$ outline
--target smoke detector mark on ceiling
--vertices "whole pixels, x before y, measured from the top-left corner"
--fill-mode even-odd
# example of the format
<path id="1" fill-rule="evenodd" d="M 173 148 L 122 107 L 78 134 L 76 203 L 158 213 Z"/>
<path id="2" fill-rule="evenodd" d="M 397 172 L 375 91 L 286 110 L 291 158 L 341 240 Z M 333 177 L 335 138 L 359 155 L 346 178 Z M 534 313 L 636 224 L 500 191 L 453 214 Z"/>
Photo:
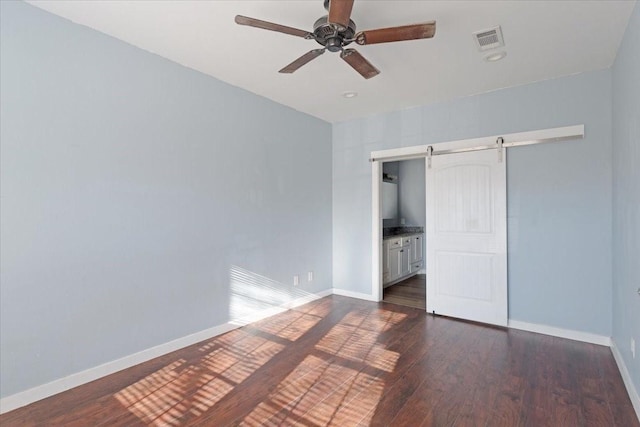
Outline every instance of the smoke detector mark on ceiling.
<path id="1" fill-rule="evenodd" d="M 504 46 L 504 41 L 500 25 L 496 27 L 476 32 L 473 33 L 474 38 L 476 45 L 480 51 L 485 51 L 493 49 Z"/>

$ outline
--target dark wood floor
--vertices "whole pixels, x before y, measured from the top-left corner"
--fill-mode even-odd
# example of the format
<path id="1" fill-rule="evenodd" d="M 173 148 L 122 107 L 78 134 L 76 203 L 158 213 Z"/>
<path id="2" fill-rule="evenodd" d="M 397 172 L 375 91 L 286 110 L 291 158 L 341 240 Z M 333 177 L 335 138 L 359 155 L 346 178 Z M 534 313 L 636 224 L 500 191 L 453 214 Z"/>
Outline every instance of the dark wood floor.
<path id="1" fill-rule="evenodd" d="M 388 287 L 383 290 L 383 301 L 389 303 L 402 305 L 426 310 L 426 275 L 422 274 L 418 274 Z"/>
<path id="2" fill-rule="evenodd" d="M 609 348 L 515 330 L 496 329 L 429 315 L 422 310 L 383 303 L 373 303 L 337 296 L 330 296 L 68 391 L 1 416 L 1 426 L 44 425 L 89 426 L 187 425 L 214 426 L 240 425 L 361 426 L 640 426 Z"/>

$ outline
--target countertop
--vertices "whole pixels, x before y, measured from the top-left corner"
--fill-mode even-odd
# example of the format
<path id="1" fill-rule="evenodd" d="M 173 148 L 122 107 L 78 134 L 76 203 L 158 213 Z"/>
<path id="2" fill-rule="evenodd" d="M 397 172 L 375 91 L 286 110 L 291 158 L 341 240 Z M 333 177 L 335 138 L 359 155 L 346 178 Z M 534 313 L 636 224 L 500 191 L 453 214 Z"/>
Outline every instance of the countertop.
<path id="1" fill-rule="evenodd" d="M 388 239 L 400 237 L 405 237 L 411 235 L 420 234 L 424 233 L 424 228 L 417 226 L 410 226 L 412 227 L 406 226 L 408 227 L 391 227 L 383 228 L 383 239 Z"/>

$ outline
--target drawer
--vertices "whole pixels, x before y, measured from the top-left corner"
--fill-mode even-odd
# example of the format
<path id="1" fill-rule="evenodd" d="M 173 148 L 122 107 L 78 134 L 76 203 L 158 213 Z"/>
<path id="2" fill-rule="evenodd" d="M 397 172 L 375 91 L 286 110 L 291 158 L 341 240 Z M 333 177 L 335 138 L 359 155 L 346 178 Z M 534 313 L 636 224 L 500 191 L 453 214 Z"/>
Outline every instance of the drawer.
<path id="1" fill-rule="evenodd" d="M 411 237 L 406 237 L 402 238 L 402 246 L 409 246 L 411 243 Z"/>
<path id="2" fill-rule="evenodd" d="M 388 247 L 391 248 L 402 247 L 403 245 L 403 239 L 401 238 L 394 238 L 390 239 L 387 239 L 386 244 L 387 242 Z"/>
<path id="3" fill-rule="evenodd" d="M 422 267 L 422 261 L 418 261 L 413 263 L 410 265 L 410 272 L 413 273 L 419 271 Z"/>

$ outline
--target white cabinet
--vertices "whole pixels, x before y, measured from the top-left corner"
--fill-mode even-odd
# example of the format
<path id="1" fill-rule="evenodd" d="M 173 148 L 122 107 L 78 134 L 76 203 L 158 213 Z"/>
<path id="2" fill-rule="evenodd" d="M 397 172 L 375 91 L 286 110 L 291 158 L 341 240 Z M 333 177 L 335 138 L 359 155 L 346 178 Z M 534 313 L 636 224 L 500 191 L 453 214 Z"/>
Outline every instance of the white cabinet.
<path id="1" fill-rule="evenodd" d="M 410 246 L 404 246 L 400 249 L 399 264 L 399 277 L 407 276 L 410 272 Z"/>
<path id="2" fill-rule="evenodd" d="M 390 272 L 387 283 L 397 280 L 400 276 L 399 267 L 400 263 L 400 259 L 401 253 L 400 254 L 401 247 L 397 247 L 395 248 L 391 248 L 388 253 L 389 267 Z"/>
<path id="3" fill-rule="evenodd" d="M 413 235 L 407 235 L 400 237 L 391 237 L 384 240 L 383 249 L 383 284 L 385 285 L 399 281 L 413 274 L 415 274 L 422 268 L 423 234 L 415 234 Z"/>
<path id="4" fill-rule="evenodd" d="M 410 273 L 416 273 L 422 269 L 423 263 L 423 234 L 411 236 L 410 241 Z"/>
<path id="5" fill-rule="evenodd" d="M 387 283 L 390 281 L 391 273 L 390 263 L 389 250 L 389 241 L 384 239 L 383 243 L 383 247 L 382 251 L 383 255 L 383 283 Z"/>
<path id="6" fill-rule="evenodd" d="M 391 238 L 384 240 L 383 255 L 383 283 L 386 283 L 397 280 L 400 276 L 400 267 L 402 264 L 401 259 L 403 252 L 401 252 L 402 248 L 402 238 Z"/>
<path id="7" fill-rule="evenodd" d="M 388 282 L 391 282 L 401 278 L 409 274 L 410 270 L 409 255 L 410 248 L 406 246 L 396 247 L 390 248 L 388 255 L 389 265 L 389 273 Z"/>
<path id="8" fill-rule="evenodd" d="M 416 263 L 414 262 L 422 261 L 423 257 L 423 234 L 418 234 L 420 235 L 415 235 L 410 237 L 411 242 L 410 244 L 411 252 L 410 250 L 411 256 L 411 263 Z"/>

